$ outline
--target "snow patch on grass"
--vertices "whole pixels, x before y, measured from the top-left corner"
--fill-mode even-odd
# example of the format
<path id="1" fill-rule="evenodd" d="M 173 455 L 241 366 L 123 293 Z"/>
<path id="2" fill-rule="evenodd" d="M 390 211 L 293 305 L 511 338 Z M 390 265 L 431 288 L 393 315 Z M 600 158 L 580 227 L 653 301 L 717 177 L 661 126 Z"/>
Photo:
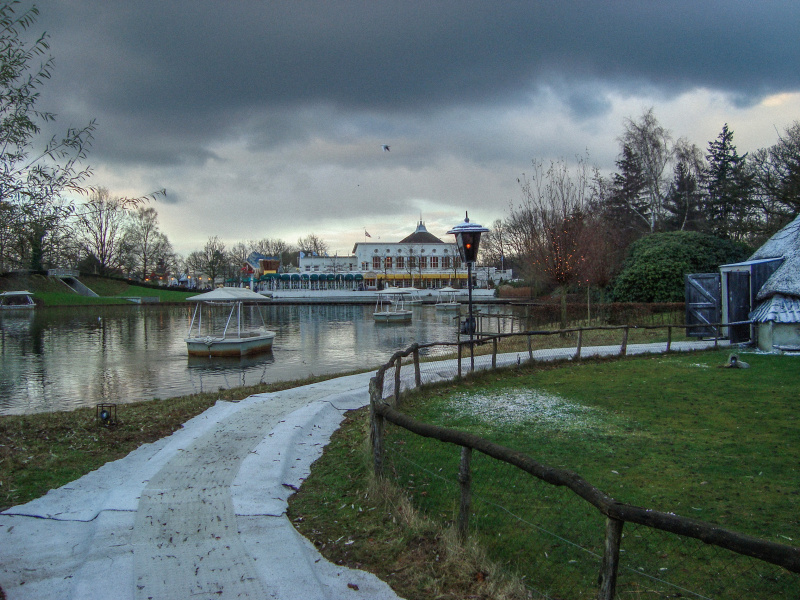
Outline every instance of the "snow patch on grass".
<path id="1" fill-rule="evenodd" d="M 497 393 L 490 396 L 478 393 L 459 393 L 453 396 L 446 408 L 447 412 L 476 418 L 489 422 L 494 425 L 513 424 L 524 422 L 536 426 L 565 430 L 575 430 L 597 425 L 607 420 L 607 414 L 603 410 L 574 403 L 554 394 L 532 389 L 517 389 Z"/>

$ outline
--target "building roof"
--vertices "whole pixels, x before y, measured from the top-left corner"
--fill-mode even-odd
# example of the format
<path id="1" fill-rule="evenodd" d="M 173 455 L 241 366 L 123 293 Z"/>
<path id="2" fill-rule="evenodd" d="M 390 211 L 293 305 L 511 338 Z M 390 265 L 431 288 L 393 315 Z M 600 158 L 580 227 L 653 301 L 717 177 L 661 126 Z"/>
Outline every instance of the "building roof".
<path id="1" fill-rule="evenodd" d="M 204 293 L 186 298 L 187 301 L 198 302 L 204 301 L 223 302 L 265 302 L 271 299 L 246 288 L 223 287 Z"/>
<path id="2" fill-rule="evenodd" d="M 753 261 L 771 258 L 784 258 L 783 262 L 768 279 L 759 291 L 756 297 L 758 301 L 766 300 L 777 294 L 785 296 L 800 298 L 800 215 L 790 223 L 776 233 L 750 257 L 749 261 Z"/>
<path id="3" fill-rule="evenodd" d="M 419 244 L 444 243 L 443 241 L 427 231 L 423 222 L 421 220 L 417 226 L 416 231 L 399 242 L 403 244 Z"/>
<path id="4" fill-rule="evenodd" d="M 787 297 L 780 294 L 777 294 L 758 304 L 755 310 L 750 313 L 750 318 L 755 321 L 764 323 L 771 321 L 777 323 L 796 323 L 800 322 L 800 298 L 795 298 Z"/>

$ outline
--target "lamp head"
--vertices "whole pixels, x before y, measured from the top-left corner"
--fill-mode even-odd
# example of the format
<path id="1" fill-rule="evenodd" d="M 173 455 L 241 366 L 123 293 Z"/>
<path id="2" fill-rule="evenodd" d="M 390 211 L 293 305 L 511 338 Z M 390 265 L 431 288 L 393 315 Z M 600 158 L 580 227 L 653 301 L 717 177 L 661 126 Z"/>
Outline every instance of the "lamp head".
<path id="1" fill-rule="evenodd" d="M 470 223 L 467 212 L 464 221 L 446 233 L 455 235 L 457 245 L 462 261 L 469 263 L 475 262 L 477 256 L 481 234 L 490 230 L 476 223 Z"/>

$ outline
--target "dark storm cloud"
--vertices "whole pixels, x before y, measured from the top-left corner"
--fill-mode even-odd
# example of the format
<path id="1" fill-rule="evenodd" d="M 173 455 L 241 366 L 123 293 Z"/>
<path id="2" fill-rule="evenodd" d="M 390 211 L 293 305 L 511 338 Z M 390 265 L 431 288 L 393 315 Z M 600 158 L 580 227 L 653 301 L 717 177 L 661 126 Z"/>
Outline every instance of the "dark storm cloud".
<path id="1" fill-rule="evenodd" d="M 67 66 L 71 92 L 87 102 L 134 116 L 148 114 L 180 126 L 189 115 L 225 108 L 235 112 L 250 107 L 325 103 L 384 111 L 416 111 L 443 104 L 471 104 L 510 99 L 550 77 L 615 81 L 633 86 L 641 83 L 663 86 L 666 93 L 697 85 L 752 95 L 798 88 L 800 49 L 795 32 L 800 20 L 800 3 L 792 2 L 550 2 L 274 2 L 162 1 L 102 2 L 65 1 L 42 6 L 41 24 L 50 32 L 59 63 Z"/>
<path id="2" fill-rule="evenodd" d="M 351 2 L 333 1 L 139 0 L 100 2 L 93 0 L 51 0 L 40 5 L 41 16 L 33 31 L 47 30 L 56 62 L 54 77 L 45 87 L 42 106 L 59 113 L 58 124 L 78 125 L 96 117 L 99 127 L 90 160 L 127 181 L 133 165 L 147 172 L 172 168 L 173 188 L 200 174 L 227 173 L 247 158 L 221 147 L 232 139 L 264 162 L 248 167 L 264 177 L 269 173 L 269 161 L 297 154 L 297 173 L 331 163 L 351 174 L 375 166 L 375 157 L 417 173 L 441 159 L 481 166 L 524 160 L 541 150 L 531 147 L 530 130 L 494 123 L 520 107 L 533 114 L 553 98 L 573 122 L 596 121 L 612 110 L 611 94 L 622 97 L 647 91 L 649 97 L 670 97 L 695 88 L 720 90 L 746 106 L 768 93 L 800 89 L 800 46 L 795 39 L 800 10 L 799 2 L 596 1 L 570 2 L 497 1 Z M 550 152 L 572 155 L 571 141 L 555 128 L 546 135 Z M 168 202 L 190 202 L 206 189 L 199 185 L 192 194 L 185 189 L 169 190 Z M 392 143 L 391 157 L 379 156 L 380 143 Z M 231 189 L 233 196 L 260 189 L 256 178 L 244 192 Z M 343 206 L 341 197 L 327 205 Z M 154 180 L 153 189 L 168 185 Z M 323 218 L 327 212 L 308 209 Z"/>

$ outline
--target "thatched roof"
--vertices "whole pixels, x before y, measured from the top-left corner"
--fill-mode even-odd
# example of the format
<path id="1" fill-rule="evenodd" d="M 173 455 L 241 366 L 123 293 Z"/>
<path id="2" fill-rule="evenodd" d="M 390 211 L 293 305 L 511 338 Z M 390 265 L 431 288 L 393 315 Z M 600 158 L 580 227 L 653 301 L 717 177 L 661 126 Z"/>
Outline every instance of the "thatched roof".
<path id="1" fill-rule="evenodd" d="M 778 294 L 776 294 L 764 301 L 759 303 L 755 310 L 750 313 L 750 318 L 757 322 L 796 323 L 800 322 L 800 298 L 791 298 Z"/>
<path id="2" fill-rule="evenodd" d="M 778 295 L 800 298 L 800 215 L 790 223 L 775 234 L 750 257 L 749 261 L 772 258 L 783 258 L 784 262 L 780 266 L 765 283 L 759 291 L 756 297 L 758 301 L 765 300 L 773 296 Z"/>

